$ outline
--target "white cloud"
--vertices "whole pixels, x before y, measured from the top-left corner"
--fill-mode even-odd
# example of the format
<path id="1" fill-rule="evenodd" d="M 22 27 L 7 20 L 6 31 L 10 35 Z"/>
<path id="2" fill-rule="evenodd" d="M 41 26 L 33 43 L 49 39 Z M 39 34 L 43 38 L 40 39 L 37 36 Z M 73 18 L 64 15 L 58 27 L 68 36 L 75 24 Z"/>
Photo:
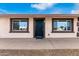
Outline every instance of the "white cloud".
<path id="1" fill-rule="evenodd" d="M 38 9 L 39 10 L 44 10 L 53 6 L 55 3 L 40 3 L 38 4 L 32 4 L 31 7 L 34 8 Z"/>
<path id="2" fill-rule="evenodd" d="M 79 3 L 75 3 L 75 7 L 74 8 L 71 12 L 71 14 L 79 14 Z"/>
<path id="3" fill-rule="evenodd" d="M 3 9 L 0 9 L 0 14 L 8 14 L 8 11 Z"/>
<path id="4" fill-rule="evenodd" d="M 71 14 L 79 14 L 79 10 L 73 10 L 72 9 Z"/>
<path id="5" fill-rule="evenodd" d="M 0 14 L 18 14 L 16 13 L 12 11 L 13 12 L 9 11 L 8 11 L 4 9 L 0 9 Z"/>

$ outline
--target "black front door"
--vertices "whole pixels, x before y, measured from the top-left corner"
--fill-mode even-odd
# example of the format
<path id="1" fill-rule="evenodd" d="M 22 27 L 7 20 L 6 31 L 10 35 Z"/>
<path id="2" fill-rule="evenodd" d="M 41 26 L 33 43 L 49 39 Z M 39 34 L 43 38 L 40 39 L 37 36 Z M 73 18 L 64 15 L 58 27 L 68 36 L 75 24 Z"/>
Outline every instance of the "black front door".
<path id="1" fill-rule="evenodd" d="M 34 18 L 34 25 L 35 23 L 34 28 L 34 37 L 38 39 L 40 39 L 44 38 L 44 18 Z"/>

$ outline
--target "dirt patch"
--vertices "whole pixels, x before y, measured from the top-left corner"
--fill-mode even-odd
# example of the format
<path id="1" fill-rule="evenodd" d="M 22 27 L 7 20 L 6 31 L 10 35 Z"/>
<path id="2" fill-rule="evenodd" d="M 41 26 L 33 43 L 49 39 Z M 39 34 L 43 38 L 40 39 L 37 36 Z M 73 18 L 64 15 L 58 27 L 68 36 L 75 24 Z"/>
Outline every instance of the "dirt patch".
<path id="1" fill-rule="evenodd" d="M 19 49 L 15 50 L 11 50 L 7 49 L 8 50 L 0 50 L 0 55 L 3 56 L 79 56 L 79 49 L 42 49 L 34 50 L 36 49 L 32 50 L 17 50 Z"/>

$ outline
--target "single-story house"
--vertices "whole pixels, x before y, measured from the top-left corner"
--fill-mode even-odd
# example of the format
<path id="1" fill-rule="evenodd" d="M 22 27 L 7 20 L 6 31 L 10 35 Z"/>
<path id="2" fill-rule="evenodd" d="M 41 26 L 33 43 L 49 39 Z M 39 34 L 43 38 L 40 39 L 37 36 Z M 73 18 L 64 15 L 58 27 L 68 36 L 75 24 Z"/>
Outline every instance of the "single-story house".
<path id="1" fill-rule="evenodd" d="M 78 38 L 79 36 L 79 15 L 77 14 L 1 14 L 0 17 L 0 38 Z"/>

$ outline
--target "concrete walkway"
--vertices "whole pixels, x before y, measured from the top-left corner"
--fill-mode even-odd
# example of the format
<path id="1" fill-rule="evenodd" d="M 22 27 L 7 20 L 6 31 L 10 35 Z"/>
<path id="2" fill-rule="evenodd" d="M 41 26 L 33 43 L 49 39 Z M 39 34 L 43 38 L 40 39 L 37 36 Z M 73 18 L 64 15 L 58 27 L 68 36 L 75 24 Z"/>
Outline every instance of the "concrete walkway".
<path id="1" fill-rule="evenodd" d="M 21 39 L 0 39 L 0 49 L 79 49 L 79 39 L 73 39 L 75 38 L 69 39 L 41 39 L 43 40 L 39 39 L 38 40 L 34 39 L 23 39 L 19 38 Z"/>

